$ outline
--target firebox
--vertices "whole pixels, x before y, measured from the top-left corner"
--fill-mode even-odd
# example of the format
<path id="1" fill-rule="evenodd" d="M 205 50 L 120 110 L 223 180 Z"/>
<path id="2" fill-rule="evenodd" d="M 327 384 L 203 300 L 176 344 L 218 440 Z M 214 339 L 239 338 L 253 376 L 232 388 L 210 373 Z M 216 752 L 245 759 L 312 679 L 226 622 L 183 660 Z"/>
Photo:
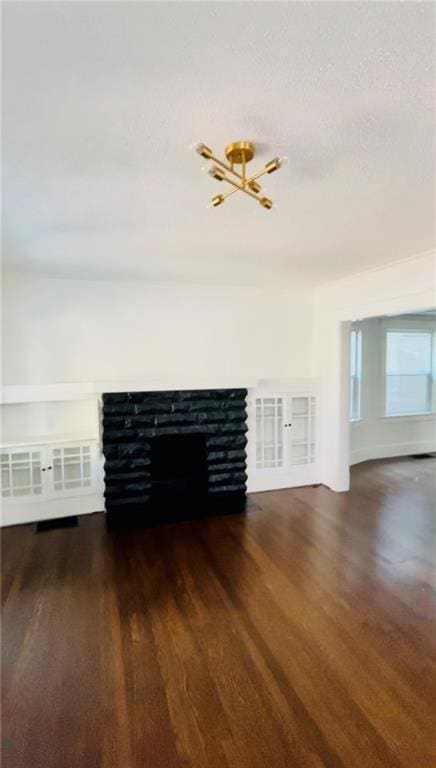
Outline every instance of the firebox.
<path id="1" fill-rule="evenodd" d="M 151 483 L 150 502 L 154 510 L 171 511 L 168 507 L 192 505 L 196 507 L 206 502 L 208 483 L 206 440 L 204 435 L 178 435 L 155 436 L 151 442 L 151 462 L 150 473 Z"/>

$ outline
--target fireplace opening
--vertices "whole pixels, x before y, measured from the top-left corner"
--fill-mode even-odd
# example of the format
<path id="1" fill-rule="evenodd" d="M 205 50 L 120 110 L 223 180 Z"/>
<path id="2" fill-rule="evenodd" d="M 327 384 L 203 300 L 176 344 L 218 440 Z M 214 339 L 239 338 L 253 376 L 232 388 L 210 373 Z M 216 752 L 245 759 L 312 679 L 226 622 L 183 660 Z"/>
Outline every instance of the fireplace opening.
<path id="1" fill-rule="evenodd" d="M 243 389 L 209 389 L 201 390 L 107 393 L 103 393 L 103 444 L 105 460 L 105 503 L 108 527 L 114 530 L 197 518 L 246 511 L 246 402 L 247 390 Z"/>
<path id="2" fill-rule="evenodd" d="M 206 441 L 205 436 L 200 434 L 190 435 L 168 435 L 154 437 L 151 442 L 151 502 L 154 508 L 167 509 L 173 505 L 179 507 L 188 505 L 195 507 L 203 503 L 206 498 L 208 487 L 208 474 Z"/>

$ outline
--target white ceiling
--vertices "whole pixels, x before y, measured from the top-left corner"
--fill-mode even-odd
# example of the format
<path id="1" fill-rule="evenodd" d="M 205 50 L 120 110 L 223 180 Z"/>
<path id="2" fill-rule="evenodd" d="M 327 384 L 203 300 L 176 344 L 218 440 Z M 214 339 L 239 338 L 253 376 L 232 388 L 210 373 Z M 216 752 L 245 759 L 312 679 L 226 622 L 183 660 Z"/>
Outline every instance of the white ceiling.
<path id="1" fill-rule="evenodd" d="M 4 65 L 3 105 L 4 253 L 5 267 L 52 276 L 259 284 L 267 282 L 302 281 L 318 282 L 419 253 L 434 246 L 432 65 L 434 5 L 427 3 L 297 3 L 17 3 L 3 3 Z M 218 209 L 206 210 L 206 204 L 223 187 L 200 172 L 201 159 L 187 149 L 192 140 L 202 140 L 221 155 L 225 144 L 242 137 L 260 144 L 256 167 L 277 154 L 288 154 L 288 165 L 265 181 L 265 191 L 280 205 L 276 212 L 268 212 L 238 193 Z"/>

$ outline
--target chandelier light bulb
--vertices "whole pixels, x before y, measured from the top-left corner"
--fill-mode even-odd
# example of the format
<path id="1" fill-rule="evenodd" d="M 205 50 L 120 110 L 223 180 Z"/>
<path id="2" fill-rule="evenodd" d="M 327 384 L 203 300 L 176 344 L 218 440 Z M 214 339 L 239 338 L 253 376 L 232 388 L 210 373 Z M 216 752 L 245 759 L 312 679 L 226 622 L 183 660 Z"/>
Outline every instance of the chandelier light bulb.
<path id="1" fill-rule="evenodd" d="M 216 207 L 220 205 L 224 202 L 224 199 L 222 195 L 216 195 L 213 199 L 212 197 L 211 205 L 212 207 Z"/>
<path id="2" fill-rule="evenodd" d="M 265 169 L 268 174 L 269 174 L 277 170 L 280 166 L 280 161 L 278 157 L 277 157 L 265 164 Z"/>
<path id="3" fill-rule="evenodd" d="M 279 158 L 278 159 L 278 167 L 280 168 L 284 166 L 288 161 L 288 157 L 287 156 L 283 156 Z"/>
<path id="4" fill-rule="evenodd" d="M 273 201 L 266 197 L 263 197 L 259 199 L 259 202 L 262 206 L 263 207 L 269 210 L 272 208 L 273 208 Z"/>
<path id="5" fill-rule="evenodd" d="M 202 171 L 206 173 L 216 180 L 221 181 L 225 178 L 225 174 L 218 166 L 213 163 L 209 163 L 202 166 Z"/>
<path id="6" fill-rule="evenodd" d="M 202 142 L 196 142 L 192 144 L 190 148 L 191 148 L 202 157 L 206 159 L 210 159 L 212 156 L 212 150 L 208 147 Z"/>
<path id="7" fill-rule="evenodd" d="M 261 186 L 256 181 L 253 181 L 249 182 L 248 186 L 251 190 L 257 194 L 261 191 Z"/>

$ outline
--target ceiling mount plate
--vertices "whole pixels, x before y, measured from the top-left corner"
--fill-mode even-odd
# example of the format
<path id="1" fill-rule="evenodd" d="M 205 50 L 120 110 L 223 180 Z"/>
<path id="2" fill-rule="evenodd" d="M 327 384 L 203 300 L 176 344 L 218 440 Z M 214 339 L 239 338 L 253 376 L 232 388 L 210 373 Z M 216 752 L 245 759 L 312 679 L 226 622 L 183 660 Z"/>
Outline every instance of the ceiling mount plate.
<path id="1" fill-rule="evenodd" d="M 225 152 L 226 157 L 231 164 L 242 164 L 245 160 L 245 163 L 249 162 L 255 156 L 255 147 L 253 143 L 245 141 L 238 141 L 230 144 L 226 147 Z"/>

